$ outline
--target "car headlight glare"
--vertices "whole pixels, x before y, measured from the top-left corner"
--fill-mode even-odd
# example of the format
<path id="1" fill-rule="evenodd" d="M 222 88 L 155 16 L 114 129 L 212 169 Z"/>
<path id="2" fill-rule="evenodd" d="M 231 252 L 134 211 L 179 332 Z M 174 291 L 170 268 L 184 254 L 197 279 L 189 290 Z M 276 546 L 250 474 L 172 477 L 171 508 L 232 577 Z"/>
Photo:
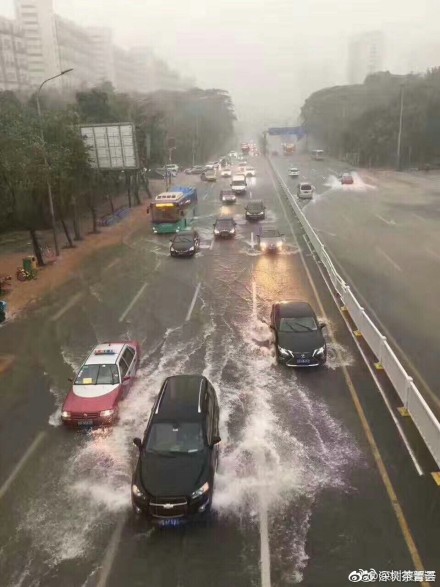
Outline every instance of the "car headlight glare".
<path id="1" fill-rule="evenodd" d="M 194 251 L 195 247 L 194 249 L 194 246 L 191 246 L 189 249 L 190 252 Z"/>
<path id="2" fill-rule="evenodd" d="M 175 252 L 175 250 L 173 246 L 171 246 L 170 249 L 171 252 Z"/>
<path id="3" fill-rule="evenodd" d="M 290 352 L 286 349 L 283 348 L 279 346 L 277 347 L 279 352 L 282 356 L 286 357 L 290 356 Z"/>
<path id="4" fill-rule="evenodd" d="M 319 355 L 323 355 L 325 351 L 325 345 L 323 345 L 323 346 L 315 350 L 313 354 L 315 356 Z"/>
<path id="5" fill-rule="evenodd" d="M 71 412 L 67 411 L 62 411 L 61 416 L 64 419 L 70 419 L 71 417 Z"/>
<path id="6" fill-rule="evenodd" d="M 135 497 L 143 497 L 144 495 L 143 493 L 136 484 L 132 484 L 132 492 Z"/>
<path id="7" fill-rule="evenodd" d="M 261 243 L 261 247 L 262 249 L 266 249 L 267 246 L 266 243 Z"/>
<path id="8" fill-rule="evenodd" d="M 100 412 L 100 416 L 103 417 L 109 417 L 113 415 L 114 413 L 114 409 L 108 409 Z"/>
<path id="9" fill-rule="evenodd" d="M 277 247 L 282 247 L 283 243 L 282 241 L 278 241 L 277 243 Z"/>
<path id="10" fill-rule="evenodd" d="M 191 499 L 195 499 L 202 496 L 203 495 L 208 492 L 210 487 L 208 482 L 206 482 L 198 489 L 191 494 Z"/>
<path id="11" fill-rule="evenodd" d="M 214 232 L 216 234 L 220 234 L 220 231 L 217 229 L 215 229 Z"/>
<path id="12" fill-rule="evenodd" d="M 231 228 L 229 232 L 231 233 L 231 234 L 235 232 L 235 231 L 234 227 L 232 230 Z"/>

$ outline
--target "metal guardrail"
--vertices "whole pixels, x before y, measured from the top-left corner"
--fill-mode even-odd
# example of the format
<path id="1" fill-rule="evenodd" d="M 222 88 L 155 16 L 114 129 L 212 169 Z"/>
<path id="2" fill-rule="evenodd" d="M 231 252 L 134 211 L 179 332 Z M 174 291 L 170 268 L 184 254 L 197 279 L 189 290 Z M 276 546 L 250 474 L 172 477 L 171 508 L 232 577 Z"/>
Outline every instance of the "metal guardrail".
<path id="1" fill-rule="evenodd" d="M 271 161 L 268 157 L 270 165 L 297 217 L 326 270 L 331 281 L 357 328 L 378 360 L 378 364 L 383 368 L 400 398 L 404 407 L 408 412 L 440 469 L 440 424 L 413 381 L 399 361 L 384 335 L 380 332 L 356 298 L 349 287 L 337 272 L 323 244 L 311 226 L 288 187 L 275 168 Z"/>

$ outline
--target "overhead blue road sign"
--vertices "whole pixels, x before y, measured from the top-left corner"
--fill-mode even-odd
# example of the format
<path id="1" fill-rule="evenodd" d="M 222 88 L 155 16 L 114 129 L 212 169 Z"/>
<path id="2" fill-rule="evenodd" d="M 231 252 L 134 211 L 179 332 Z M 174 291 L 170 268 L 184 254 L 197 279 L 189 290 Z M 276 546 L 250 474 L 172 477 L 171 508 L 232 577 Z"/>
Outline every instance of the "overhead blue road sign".
<path id="1" fill-rule="evenodd" d="M 299 126 L 295 127 L 273 127 L 268 129 L 268 134 L 274 136 L 285 136 L 294 135 L 301 139 L 306 133 L 303 127 Z"/>

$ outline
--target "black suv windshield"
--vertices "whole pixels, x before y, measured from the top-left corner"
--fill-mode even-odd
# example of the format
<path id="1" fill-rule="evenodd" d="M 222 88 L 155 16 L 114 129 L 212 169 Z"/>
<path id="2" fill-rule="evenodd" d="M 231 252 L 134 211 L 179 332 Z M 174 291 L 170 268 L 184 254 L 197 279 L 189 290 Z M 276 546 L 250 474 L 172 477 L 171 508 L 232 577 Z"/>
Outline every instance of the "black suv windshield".
<path id="1" fill-rule="evenodd" d="M 194 241 L 194 237 L 191 235 L 187 235 L 181 234 L 176 236 L 175 236 L 173 240 L 174 243 L 193 243 Z"/>
<path id="2" fill-rule="evenodd" d="M 258 212 L 262 210 L 263 208 L 263 204 L 260 202 L 256 202 L 252 203 L 249 203 L 247 207 L 248 211 L 254 212 Z"/>
<path id="3" fill-rule="evenodd" d="M 311 185 L 309 184 L 302 184 L 301 187 L 302 190 L 311 190 Z"/>
<path id="4" fill-rule="evenodd" d="M 302 317 L 285 317 L 280 319 L 280 326 L 279 328 L 280 332 L 298 332 L 314 331 L 318 330 L 316 322 L 312 316 L 304 316 Z"/>
<path id="5" fill-rule="evenodd" d="M 225 228 L 231 228 L 233 225 L 233 221 L 231 220 L 217 220 L 216 224 L 216 228 L 220 229 Z"/>
<path id="6" fill-rule="evenodd" d="M 182 454 L 194 453 L 203 450 L 204 446 L 202 423 L 196 422 L 182 422 L 178 423 L 166 422 L 159 422 L 152 425 L 145 448 L 146 452 L 184 453 Z"/>

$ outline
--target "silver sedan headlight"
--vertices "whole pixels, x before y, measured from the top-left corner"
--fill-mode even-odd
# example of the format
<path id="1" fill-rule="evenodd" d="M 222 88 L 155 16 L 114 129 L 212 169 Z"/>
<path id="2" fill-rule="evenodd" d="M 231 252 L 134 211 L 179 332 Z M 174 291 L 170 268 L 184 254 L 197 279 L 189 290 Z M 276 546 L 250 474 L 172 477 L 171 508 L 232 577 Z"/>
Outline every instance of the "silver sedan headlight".
<path id="1" fill-rule="evenodd" d="M 195 247 L 193 246 L 191 246 L 188 250 L 191 252 L 195 250 Z"/>
<path id="2" fill-rule="evenodd" d="M 134 496 L 139 497 L 143 497 L 144 495 L 143 493 L 136 484 L 132 484 L 132 492 Z"/>
<path id="3" fill-rule="evenodd" d="M 214 234 L 218 235 L 219 233 L 220 235 L 220 231 L 217 229 L 215 229 L 214 232 Z"/>
<path id="4" fill-rule="evenodd" d="M 175 252 L 175 250 L 173 246 L 171 246 L 170 249 L 171 252 Z"/>

